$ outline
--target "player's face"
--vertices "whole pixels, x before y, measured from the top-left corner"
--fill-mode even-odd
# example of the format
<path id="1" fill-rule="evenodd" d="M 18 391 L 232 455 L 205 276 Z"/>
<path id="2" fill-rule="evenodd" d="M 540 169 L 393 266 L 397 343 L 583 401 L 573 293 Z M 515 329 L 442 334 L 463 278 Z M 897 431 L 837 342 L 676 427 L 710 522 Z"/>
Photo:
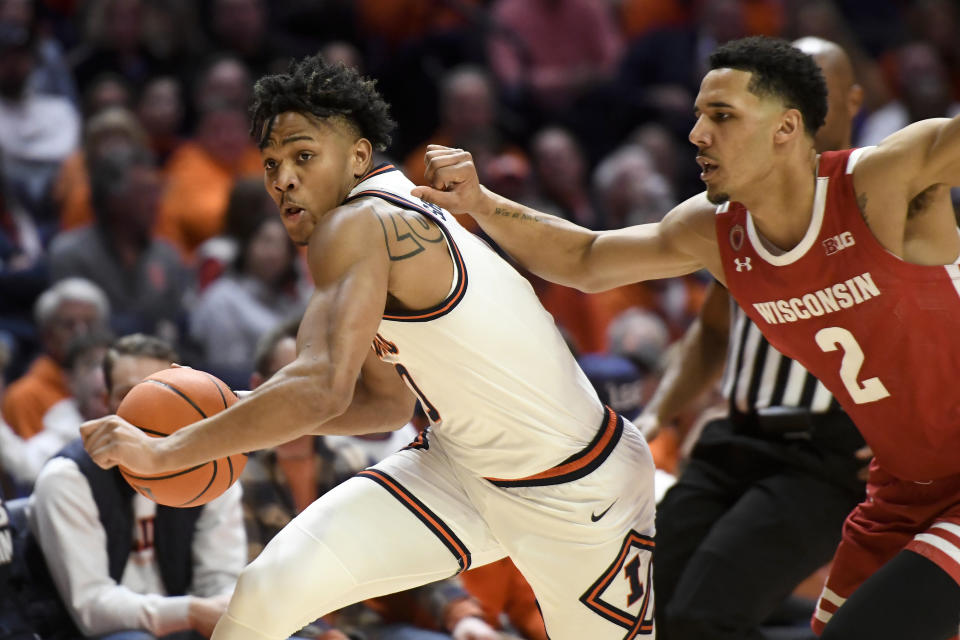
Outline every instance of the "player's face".
<path id="1" fill-rule="evenodd" d="M 359 138 L 347 123 L 336 118 L 320 119 L 294 112 L 284 112 L 275 118 L 269 135 L 261 149 L 266 189 L 278 207 L 287 232 L 294 242 L 302 245 L 307 243 L 317 223 L 324 214 L 340 205 L 369 163 L 369 154 L 357 153 L 358 146 L 369 149 L 369 143 Z"/>
<path id="2" fill-rule="evenodd" d="M 773 165 L 773 135 L 779 125 L 779 118 L 784 109 L 775 99 L 760 97 L 747 89 L 752 73 L 731 69 L 711 70 L 704 78 L 695 103 L 696 122 L 689 135 L 690 141 L 698 147 L 697 163 L 702 167 L 701 178 L 706 185 L 707 195 L 711 202 L 718 204 L 732 198 L 736 200 L 744 200 L 744 191 L 757 184 Z"/>

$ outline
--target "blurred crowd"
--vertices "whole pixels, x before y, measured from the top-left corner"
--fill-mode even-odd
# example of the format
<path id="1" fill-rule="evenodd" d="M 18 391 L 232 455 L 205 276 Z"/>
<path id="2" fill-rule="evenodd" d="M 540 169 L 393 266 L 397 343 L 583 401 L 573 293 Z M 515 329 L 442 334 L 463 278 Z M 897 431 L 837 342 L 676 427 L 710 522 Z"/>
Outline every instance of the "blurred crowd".
<path id="1" fill-rule="evenodd" d="M 438 143 L 471 151 L 484 185 L 515 200 L 597 230 L 657 221 L 672 206 L 701 190 L 693 150 L 686 139 L 705 59 L 718 44 L 747 35 L 820 36 L 845 48 L 866 98 L 854 124 L 854 145 L 870 145 L 914 120 L 960 113 L 960 3 L 951 0 L 208 0 L 0 0 L 0 485 L 7 498 L 30 495 L 46 461 L 77 436 L 80 422 L 104 415 L 117 407 L 102 364 L 121 336 L 146 333 L 171 348 L 154 361 L 176 361 L 212 372 L 236 389 L 252 388 L 282 365 L 294 323 L 312 290 L 300 250 L 291 243 L 263 187 L 259 154 L 249 134 L 247 105 L 256 78 L 285 70 L 290 60 L 319 51 L 376 79 L 399 127 L 382 160 L 399 166 L 415 182 L 422 181 L 425 144 Z M 698 312 L 710 277 L 696 274 L 589 295 L 528 276 L 605 402 L 628 417 L 636 416 L 650 396 L 675 343 Z M 388 441 L 334 438 L 298 441 L 251 461 L 244 501 L 251 559 L 274 532 L 326 488 L 403 445 L 417 435 L 417 420 Z M 392 602 L 369 603 L 362 613 L 339 621 L 353 636 L 381 637 L 375 629 L 397 622 L 449 635 L 467 618 L 532 639 L 545 637 L 529 589 L 510 564 Z M 685 437 L 712 398 L 706 399 L 652 442 L 659 467 L 670 473 L 683 463 Z M 116 630 L 74 618 L 87 637 Z M 220 586 L 203 595 L 216 606 Z M 155 627 L 158 636 L 187 627 Z"/>

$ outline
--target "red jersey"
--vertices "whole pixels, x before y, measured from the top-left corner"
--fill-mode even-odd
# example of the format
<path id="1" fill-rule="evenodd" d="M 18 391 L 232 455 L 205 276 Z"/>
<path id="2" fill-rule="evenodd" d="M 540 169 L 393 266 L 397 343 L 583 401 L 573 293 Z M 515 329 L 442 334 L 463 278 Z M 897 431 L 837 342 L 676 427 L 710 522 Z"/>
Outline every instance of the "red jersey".
<path id="1" fill-rule="evenodd" d="M 857 425 L 884 470 L 906 480 L 924 481 L 960 473 L 960 266 L 923 266 L 907 263 L 886 251 L 873 236 L 858 207 L 853 187 L 853 169 L 862 149 L 821 154 L 811 224 L 800 244 L 786 253 L 780 252 L 761 239 L 746 208 L 738 203 L 726 203 L 717 209 L 716 230 L 727 286 L 731 294 L 777 350 L 800 362 L 832 392 Z"/>

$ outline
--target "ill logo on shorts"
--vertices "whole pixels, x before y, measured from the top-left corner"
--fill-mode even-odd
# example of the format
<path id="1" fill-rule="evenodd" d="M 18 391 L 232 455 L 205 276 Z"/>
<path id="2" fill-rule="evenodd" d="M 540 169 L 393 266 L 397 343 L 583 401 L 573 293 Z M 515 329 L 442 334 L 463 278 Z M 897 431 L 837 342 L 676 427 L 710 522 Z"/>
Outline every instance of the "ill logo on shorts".
<path id="1" fill-rule="evenodd" d="M 651 537 L 630 531 L 624 540 L 615 560 L 580 598 L 581 602 L 598 615 L 626 629 L 624 640 L 635 638 L 639 635 L 651 635 L 653 631 L 654 594 L 652 588 L 652 553 L 655 543 Z"/>

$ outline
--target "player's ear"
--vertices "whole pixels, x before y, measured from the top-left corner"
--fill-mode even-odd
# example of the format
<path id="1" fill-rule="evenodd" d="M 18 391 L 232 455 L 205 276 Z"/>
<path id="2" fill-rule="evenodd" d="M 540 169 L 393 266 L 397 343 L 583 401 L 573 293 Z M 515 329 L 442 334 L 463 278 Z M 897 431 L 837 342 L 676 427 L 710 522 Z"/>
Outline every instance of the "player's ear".
<path id="1" fill-rule="evenodd" d="M 361 137 L 353 143 L 351 159 L 354 177 L 360 178 L 368 169 L 373 155 L 373 149 L 369 140 Z"/>
<path id="2" fill-rule="evenodd" d="M 779 144 L 784 144 L 798 135 L 802 135 L 803 129 L 803 122 L 801 113 L 798 109 L 792 108 L 784 111 L 781 117 L 775 133 L 774 141 Z"/>
<path id="3" fill-rule="evenodd" d="M 847 106 L 849 117 L 852 119 L 858 114 L 862 106 L 864 99 L 864 92 L 862 87 L 858 84 L 854 84 L 849 90 L 847 96 Z"/>

